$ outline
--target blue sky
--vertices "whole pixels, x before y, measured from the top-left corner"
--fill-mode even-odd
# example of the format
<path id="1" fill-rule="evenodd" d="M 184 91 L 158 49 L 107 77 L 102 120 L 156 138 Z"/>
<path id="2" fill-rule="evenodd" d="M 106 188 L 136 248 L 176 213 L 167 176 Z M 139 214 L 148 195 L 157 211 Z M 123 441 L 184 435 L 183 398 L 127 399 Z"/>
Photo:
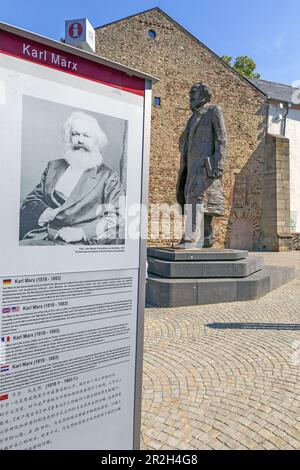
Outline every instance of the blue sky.
<path id="1" fill-rule="evenodd" d="M 64 36 L 64 20 L 73 18 L 88 17 L 95 27 L 153 7 L 158 6 L 171 16 L 215 52 L 220 55 L 249 55 L 257 61 L 257 70 L 264 79 L 290 84 L 296 80 L 300 80 L 300 29 L 299 25 L 300 11 L 300 1 L 266 0 L 147 0 L 53 0 L 49 1 L 27 0 L 0 0 L 0 20 L 54 39 L 59 39 Z"/>

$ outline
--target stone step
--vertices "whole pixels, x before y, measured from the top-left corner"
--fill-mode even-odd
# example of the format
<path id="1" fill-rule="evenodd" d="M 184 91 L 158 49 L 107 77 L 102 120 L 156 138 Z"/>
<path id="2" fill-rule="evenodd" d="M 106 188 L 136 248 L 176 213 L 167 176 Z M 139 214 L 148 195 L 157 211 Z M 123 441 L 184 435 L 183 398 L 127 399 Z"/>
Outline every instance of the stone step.
<path id="1" fill-rule="evenodd" d="M 212 304 L 252 300 L 262 297 L 274 289 L 279 287 L 289 282 L 295 278 L 295 268 L 283 267 L 266 266 L 260 271 L 245 278 L 209 279 L 165 279 L 151 274 L 147 281 L 146 294 L 146 302 L 147 306 L 152 306 L 170 308 L 175 307 L 199 305 Z"/>
<path id="2" fill-rule="evenodd" d="M 264 265 L 264 261 L 262 257 L 256 257 L 252 256 L 247 258 L 235 261 L 168 261 L 156 258 L 148 257 L 148 272 L 164 278 L 241 278 L 246 277 L 262 269 Z"/>
<path id="3" fill-rule="evenodd" d="M 152 258 L 156 258 L 169 261 L 233 261 L 248 258 L 248 252 L 243 250 L 217 249 L 207 249 L 181 250 L 169 248 L 147 248 L 147 256 Z"/>

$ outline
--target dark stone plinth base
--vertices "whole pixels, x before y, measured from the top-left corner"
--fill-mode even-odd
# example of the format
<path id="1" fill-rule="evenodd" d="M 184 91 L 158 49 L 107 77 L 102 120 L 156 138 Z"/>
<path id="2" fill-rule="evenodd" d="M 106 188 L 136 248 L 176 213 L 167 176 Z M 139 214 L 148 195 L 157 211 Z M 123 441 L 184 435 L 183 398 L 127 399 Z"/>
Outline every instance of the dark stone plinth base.
<path id="1" fill-rule="evenodd" d="M 295 276 L 295 269 L 286 267 L 264 266 L 262 257 L 249 257 L 247 252 L 231 250 L 202 250 L 185 252 L 181 250 L 152 249 L 148 250 L 148 277 L 146 293 L 146 304 L 161 307 L 174 307 L 200 305 L 252 300 L 262 297 L 271 291 L 292 280 Z"/>
<path id="2" fill-rule="evenodd" d="M 157 258 L 148 257 L 148 269 L 150 273 L 161 277 L 168 278 L 229 278 L 227 277 L 239 278 L 246 277 L 262 269 L 264 264 L 262 257 L 249 257 L 244 259 L 233 261 L 175 261 L 175 262 L 157 259 Z"/>
<path id="3" fill-rule="evenodd" d="M 222 250 L 214 249 L 203 249 L 187 250 L 167 248 L 148 248 L 147 253 L 148 257 L 163 259 L 169 261 L 233 261 L 248 258 L 248 251 L 226 249 Z"/>

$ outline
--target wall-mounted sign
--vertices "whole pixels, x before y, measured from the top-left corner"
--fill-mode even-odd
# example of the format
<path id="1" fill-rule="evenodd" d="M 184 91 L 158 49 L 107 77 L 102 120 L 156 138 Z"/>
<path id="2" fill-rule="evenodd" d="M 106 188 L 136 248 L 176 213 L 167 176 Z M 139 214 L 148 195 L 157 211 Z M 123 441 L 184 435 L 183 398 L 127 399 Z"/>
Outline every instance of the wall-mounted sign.
<path id="1" fill-rule="evenodd" d="M 81 19 L 69 20 L 65 22 L 65 39 L 66 43 L 73 46 L 78 47 L 89 52 L 95 52 L 95 31 L 88 19 L 83 18 Z"/>

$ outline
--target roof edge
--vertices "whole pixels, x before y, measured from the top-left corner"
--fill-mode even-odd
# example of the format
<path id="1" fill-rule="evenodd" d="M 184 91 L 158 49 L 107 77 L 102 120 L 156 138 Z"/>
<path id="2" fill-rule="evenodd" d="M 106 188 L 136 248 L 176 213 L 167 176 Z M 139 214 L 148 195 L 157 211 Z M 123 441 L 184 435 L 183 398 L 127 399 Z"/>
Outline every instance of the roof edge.
<path id="1" fill-rule="evenodd" d="M 149 12 L 152 11 L 158 11 L 161 13 L 165 14 L 165 12 L 158 7 L 152 7 L 152 8 L 144 10 L 139 12 L 122 18 L 118 20 L 113 21 L 100 26 L 93 28 L 96 30 L 104 28 L 111 25 L 116 24 L 121 22 L 132 18 Z"/>
<path id="2" fill-rule="evenodd" d="M 154 7 L 149 9 L 133 14 L 123 18 L 103 25 L 94 29 L 96 30 L 101 29 L 111 25 L 116 24 L 121 22 L 146 13 L 153 11 L 157 11 L 162 14 L 171 22 L 177 27 L 179 27 L 184 33 L 188 35 L 199 44 L 203 47 L 209 52 L 224 66 L 229 70 L 235 74 L 238 78 L 245 82 L 258 92 L 265 98 L 270 98 L 264 92 L 251 82 L 248 78 L 243 76 L 232 67 L 228 64 L 217 54 L 202 42 L 195 36 L 174 19 L 170 16 L 163 10 L 159 7 Z"/>
<path id="3" fill-rule="evenodd" d="M 293 92 L 299 92 L 299 88 L 291 86 L 291 85 L 281 83 L 268 80 L 258 79 L 253 79 L 257 82 L 262 82 L 269 85 L 283 87 L 287 89 L 289 89 L 290 95 L 291 93 L 290 97 L 276 96 L 266 90 L 265 92 L 269 99 L 267 100 L 290 105 L 295 105 L 294 100 L 293 102 L 292 96 Z M 260 87 L 259 83 L 257 86 Z"/>
<path id="4" fill-rule="evenodd" d="M 293 89 L 298 90 L 298 88 L 285 83 L 277 82 L 269 80 L 267 80 L 259 78 L 259 79 L 254 78 L 252 79 L 251 77 L 251 80 L 254 80 L 261 81 L 277 85 L 285 86 L 290 88 Z"/>
<path id="5" fill-rule="evenodd" d="M 113 61 L 92 52 L 85 51 L 74 46 L 69 45 L 60 41 L 35 33 L 25 29 L 20 28 L 4 22 L 0 22 L 0 30 L 6 31 L 25 38 L 35 41 L 37 41 L 47 46 L 56 48 L 63 51 L 85 59 L 100 63 L 105 66 L 118 70 L 129 75 L 134 75 L 141 78 L 145 80 L 150 80 L 154 84 L 159 81 L 159 79 L 136 69 L 126 66 L 118 62 Z"/>

